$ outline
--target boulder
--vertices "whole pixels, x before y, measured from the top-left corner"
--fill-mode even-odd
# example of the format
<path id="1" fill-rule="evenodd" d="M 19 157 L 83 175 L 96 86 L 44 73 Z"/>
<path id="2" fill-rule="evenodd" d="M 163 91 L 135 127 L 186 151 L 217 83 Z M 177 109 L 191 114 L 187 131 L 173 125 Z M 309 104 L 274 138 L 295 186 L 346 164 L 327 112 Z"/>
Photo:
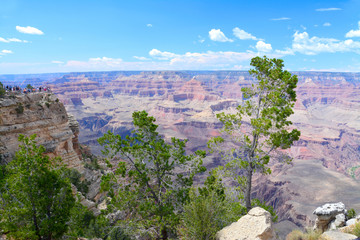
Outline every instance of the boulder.
<path id="1" fill-rule="evenodd" d="M 346 226 L 349 226 L 354 224 L 359 221 L 355 218 L 351 218 L 353 219 L 348 219 L 350 220 L 346 221 Z"/>
<path id="2" fill-rule="evenodd" d="M 335 220 L 332 221 L 329 226 L 329 230 L 336 230 L 337 228 L 345 226 L 346 221 L 346 217 L 343 213 L 339 214 L 335 216 Z"/>
<path id="3" fill-rule="evenodd" d="M 254 207 L 256 208 L 251 209 L 248 214 L 242 217 L 237 221 L 219 231 L 216 235 L 216 240 L 244 240 L 248 239 L 259 240 L 268 240 L 273 239 L 275 235 L 273 230 L 272 223 L 271 214 L 267 211 L 259 207 Z"/>
<path id="4" fill-rule="evenodd" d="M 341 202 L 337 203 L 329 203 L 322 206 L 314 210 L 313 214 L 317 215 L 317 217 L 315 221 L 315 224 L 314 229 L 317 229 L 323 232 L 330 228 L 330 223 L 334 221 L 336 218 L 336 216 L 342 214 L 342 215 L 338 217 L 338 219 L 337 224 L 341 224 L 342 220 L 341 222 L 342 217 L 344 217 L 343 221 L 345 224 L 345 216 L 347 212 L 346 208 L 345 210 L 345 205 Z M 333 225 L 332 223 L 332 228 L 336 228 L 336 226 L 335 221 Z"/>
<path id="5" fill-rule="evenodd" d="M 326 231 L 328 232 L 324 232 L 320 237 L 320 239 L 329 240 L 354 240 L 358 237 L 352 234 L 345 233 L 337 231 Z"/>

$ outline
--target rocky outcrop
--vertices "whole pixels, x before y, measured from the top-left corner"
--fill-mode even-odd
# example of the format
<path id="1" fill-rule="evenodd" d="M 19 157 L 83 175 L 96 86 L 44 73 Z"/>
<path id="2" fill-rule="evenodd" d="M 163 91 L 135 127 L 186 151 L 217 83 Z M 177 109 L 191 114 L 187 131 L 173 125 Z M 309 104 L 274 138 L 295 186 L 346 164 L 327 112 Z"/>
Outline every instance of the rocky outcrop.
<path id="1" fill-rule="evenodd" d="M 345 205 L 341 202 L 337 202 L 339 203 L 329 203 L 322 206 L 314 210 L 313 214 L 317 215 L 314 228 L 323 232 L 330 228 L 331 229 L 335 229 L 339 227 L 345 226 L 347 210 L 345 209 Z"/>
<path id="2" fill-rule="evenodd" d="M 76 121 L 73 117 L 69 118 L 63 104 L 58 100 L 56 96 L 50 93 L 31 93 L 25 94 L 7 95 L 3 98 L 0 98 L 0 153 L 2 164 L 7 163 L 13 158 L 18 148 L 19 143 L 17 139 L 20 133 L 27 136 L 36 134 L 38 143 L 44 146 L 46 150 L 46 154 L 51 157 L 60 156 L 65 164 L 70 167 L 81 168 L 80 151 L 78 144 L 79 127 Z"/>
<path id="3" fill-rule="evenodd" d="M 219 231 L 216 235 L 216 240 L 245 240 L 249 239 L 258 240 L 267 240 L 274 239 L 275 235 L 272 226 L 272 222 L 270 213 L 263 209 L 259 207 L 254 207 L 256 208 L 251 209 L 248 214 L 242 217 L 236 222 L 226 227 Z"/>
<path id="4" fill-rule="evenodd" d="M 341 232 L 337 231 L 326 231 L 328 232 L 324 232 L 320 237 L 320 239 L 327 240 L 354 240 L 358 239 L 356 235 Z"/>

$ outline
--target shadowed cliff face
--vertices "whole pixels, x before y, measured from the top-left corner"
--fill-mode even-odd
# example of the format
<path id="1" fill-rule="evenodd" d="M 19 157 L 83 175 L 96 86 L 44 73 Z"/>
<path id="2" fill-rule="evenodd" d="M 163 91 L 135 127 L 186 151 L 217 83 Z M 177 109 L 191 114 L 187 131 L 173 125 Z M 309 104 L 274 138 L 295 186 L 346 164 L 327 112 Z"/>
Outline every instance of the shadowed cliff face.
<path id="1" fill-rule="evenodd" d="M 72 117 L 68 116 L 63 104 L 57 100 L 56 96 L 50 93 L 42 93 L 14 94 L 10 93 L 13 95 L 8 95 L 0 99 L 0 154 L 2 157 L 2 164 L 9 162 L 17 151 L 19 143 L 17 139 L 20 133 L 27 136 L 35 134 L 37 135 L 36 141 L 45 147 L 47 155 L 51 157 L 60 156 L 65 164 L 71 167 L 80 168 L 80 150 L 78 144 L 79 127 L 77 121 Z"/>
<path id="2" fill-rule="evenodd" d="M 173 136 L 189 139 L 189 150 L 206 149 L 206 142 L 210 137 L 219 135 L 220 124 L 215 115 L 223 111 L 232 112 L 242 101 L 241 88 L 250 85 L 254 80 L 245 72 L 233 72 L 229 71 L 213 72 L 169 72 L 128 72 L 77 73 L 65 75 L 54 82 L 52 89 L 65 104 L 68 111 L 76 117 L 80 124 L 80 142 L 90 144 L 95 152 L 99 152 L 95 140 L 108 130 L 125 136 L 131 129 L 131 115 L 133 111 L 145 110 L 156 117 L 160 132 L 168 138 Z M 356 182 L 360 175 L 360 74 L 348 73 L 332 73 L 298 72 L 299 80 L 297 91 L 297 101 L 294 108 L 295 113 L 291 118 L 294 124 L 302 133 L 301 138 L 287 153 L 294 158 L 293 164 L 286 166 L 272 162 L 273 174 L 265 177 L 257 176 L 253 195 L 272 203 L 278 211 L 281 220 L 290 220 L 299 225 L 307 225 L 314 219 L 311 213 L 313 207 L 321 205 L 327 201 L 344 201 L 349 208 L 360 209 L 355 197 L 350 197 L 354 191 L 360 192 L 360 188 Z M 224 162 L 208 158 L 205 166 L 212 167 Z M 336 189 L 342 189 L 340 196 Z M 311 170 L 306 173 L 306 168 Z M 344 188 L 347 184 L 350 188 Z"/>

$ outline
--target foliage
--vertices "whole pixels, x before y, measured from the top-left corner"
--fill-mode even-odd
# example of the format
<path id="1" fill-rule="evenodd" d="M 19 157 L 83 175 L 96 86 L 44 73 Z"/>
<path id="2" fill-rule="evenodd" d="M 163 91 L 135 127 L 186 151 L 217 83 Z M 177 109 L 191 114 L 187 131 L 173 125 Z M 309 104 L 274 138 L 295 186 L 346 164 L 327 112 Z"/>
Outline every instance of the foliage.
<path id="1" fill-rule="evenodd" d="M 17 113 L 18 114 L 22 114 L 24 111 L 24 107 L 20 102 L 15 109 L 15 110 Z"/>
<path id="2" fill-rule="evenodd" d="M 37 146 L 35 139 L 36 135 L 32 135 L 30 138 L 20 135 L 19 140 L 22 144 L 20 148 L 12 162 L 2 168 L 2 173 L 0 179 L 0 228 L 10 236 L 16 239 L 55 239 L 61 237 L 67 230 L 67 222 L 70 216 L 70 212 L 75 202 L 72 192 L 70 183 L 67 178 L 62 177 L 63 169 L 59 164 L 59 159 L 51 159 L 43 154 L 46 149 L 42 146 Z"/>
<path id="3" fill-rule="evenodd" d="M 189 203 L 184 206 L 184 212 L 182 216 L 182 223 L 179 229 L 181 239 L 189 239 L 208 240 L 215 239 L 216 232 L 220 230 L 231 222 L 227 218 L 228 211 L 227 206 L 227 202 L 218 198 L 214 192 L 212 192 L 206 196 L 201 195 L 194 192 L 191 193 Z"/>
<path id="4" fill-rule="evenodd" d="M 275 223 L 277 222 L 278 218 L 278 217 L 275 210 L 274 210 L 273 206 L 269 205 L 268 205 L 264 202 L 263 202 L 256 198 L 254 198 L 253 200 L 252 198 L 251 205 L 252 207 L 256 207 L 256 206 L 260 207 L 264 209 L 270 213 L 272 217 L 272 221 Z"/>
<path id="5" fill-rule="evenodd" d="M 77 202 L 74 207 L 71 211 L 71 217 L 69 223 L 69 229 L 67 233 L 67 237 L 76 239 L 79 237 L 85 237 L 91 239 L 95 238 L 108 239 L 126 240 L 131 239 L 124 233 L 123 229 L 118 226 L 112 226 L 107 218 L 103 215 L 96 216 L 84 206 Z"/>
<path id="6" fill-rule="evenodd" d="M 112 200 L 112 204 L 127 213 L 129 218 L 128 224 L 136 226 L 140 230 L 146 230 L 146 234 L 150 235 L 154 239 L 167 239 L 171 234 L 175 234 L 176 226 L 179 222 L 179 213 L 182 209 L 182 205 L 189 199 L 189 192 L 192 185 L 195 174 L 199 172 L 206 171 L 201 162 L 206 152 L 201 151 L 197 151 L 195 155 L 186 155 L 185 150 L 186 140 L 182 140 L 174 138 L 171 139 L 171 144 L 166 143 L 162 136 L 156 131 L 158 126 L 154 124 L 155 118 L 150 116 L 144 111 L 133 113 L 133 122 L 135 129 L 132 136 L 122 137 L 109 132 L 97 141 L 106 149 L 103 152 L 112 159 L 117 155 L 121 158 L 114 173 L 103 176 L 102 189 L 107 191 Z M 107 164 L 111 167 L 110 160 Z"/>
<path id="7" fill-rule="evenodd" d="M 98 162 L 98 161 L 97 157 L 93 155 L 89 155 L 87 156 L 83 154 L 83 158 L 87 159 L 86 160 L 85 165 L 84 163 L 84 167 L 92 170 L 100 170 L 102 169 Z"/>
<path id="8" fill-rule="evenodd" d="M 73 185 L 76 186 L 77 190 L 84 194 L 85 195 L 87 194 L 89 190 L 89 185 L 91 184 L 87 179 L 81 180 L 82 176 L 80 172 L 78 170 L 74 169 L 65 169 L 64 174 L 65 172 L 65 177 L 68 178 Z"/>
<path id="9" fill-rule="evenodd" d="M 28 89 L 33 89 L 34 88 L 31 84 L 27 84 L 26 87 Z"/>
<path id="10" fill-rule="evenodd" d="M 310 228 L 308 228 L 305 233 L 299 230 L 294 230 L 287 235 L 286 240 L 320 240 L 323 238 L 321 237 L 320 237 L 322 233 L 320 231 L 316 231 Z"/>
<path id="11" fill-rule="evenodd" d="M 352 208 L 348 210 L 347 213 L 347 218 L 350 219 L 355 217 L 356 215 L 356 213 L 354 209 Z"/>
<path id="12" fill-rule="evenodd" d="M 3 97 L 5 94 L 5 90 L 3 85 L 1 81 L 0 84 L 0 97 Z"/>
<path id="13" fill-rule="evenodd" d="M 238 106 L 236 113 L 224 113 L 217 114 L 217 118 L 223 123 L 223 129 L 224 137 L 216 137 L 210 140 L 208 144 L 211 151 L 216 151 L 228 162 L 224 169 L 226 176 L 231 178 L 237 183 L 237 190 L 244 194 L 246 206 L 248 210 L 251 208 L 251 192 L 252 176 L 254 172 L 258 171 L 264 174 L 271 174 L 271 169 L 267 166 L 276 149 L 286 149 L 290 147 L 294 141 L 299 139 L 300 133 L 296 128 L 289 132 L 287 128 L 293 123 L 287 119 L 293 112 L 292 108 L 296 99 L 296 94 L 295 90 L 297 83 L 297 76 L 283 70 L 283 60 L 279 59 L 270 59 L 265 56 L 262 58 L 256 57 L 251 60 L 251 64 L 254 68 L 248 72 L 258 80 L 250 87 L 242 88 L 244 103 Z"/>
<path id="14" fill-rule="evenodd" d="M 237 220 L 246 213 L 246 209 L 237 202 L 235 202 L 225 196 L 225 188 L 222 183 L 214 171 L 212 171 L 205 182 L 205 186 L 201 188 L 198 188 L 198 193 L 193 189 L 190 195 L 190 200 L 184 207 L 184 211 L 181 218 L 181 224 L 178 230 L 181 239 L 189 239 L 208 240 L 215 239 L 215 234 L 224 227 Z"/>

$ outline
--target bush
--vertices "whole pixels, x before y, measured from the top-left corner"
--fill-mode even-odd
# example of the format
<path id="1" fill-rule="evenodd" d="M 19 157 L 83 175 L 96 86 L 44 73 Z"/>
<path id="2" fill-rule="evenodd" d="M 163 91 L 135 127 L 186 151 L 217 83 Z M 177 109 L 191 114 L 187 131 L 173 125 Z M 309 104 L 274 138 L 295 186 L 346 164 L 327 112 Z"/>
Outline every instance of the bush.
<path id="1" fill-rule="evenodd" d="M 75 185 L 78 190 L 79 191 L 85 195 L 88 193 L 90 182 L 85 179 L 83 180 L 81 180 L 82 174 L 81 176 L 80 172 L 75 169 L 66 169 L 65 173 L 65 177 L 69 179 L 72 184 Z"/>
<path id="2" fill-rule="evenodd" d="M 225 202 L 221 200 L 213 193 L 208 196 L 197 195 L 196 193 L 192 192 L 190 202 L 184 206 L 184 212 L 182 216 L 182 225 L 179 230 L 181 239 L 189 239 L 208 240 L 215 239 L 216 232 L 220 230 L 227 225 L 226 216 L 227 211 Z"/>
<path id="3" fill-rule="evenodd" d="M 24 112 L 24 108 L 22 104 L 20 102 L 17 107 L 15 109 L 17 113 L 18 114 L 22 114 Z"/>
<path id="4" fill-rule="evenodd" d="M 356 215 L 356 213 L 354 209 L 353 208 L 349 210 L 348 209 L 347 215 L 348 219 L 354 218 Z"/>
<path id="5" fill-rule="evenodd" d="M 45 104 L 47 107 L 48 109 L 50 107 L 50 103 L 49 102 L 45 102 Z"/>
<path id="6" fill-rule="evenodd" d="M 276 211 L 274 209 L 271 205 L 266 205 L 266 203 L 264 202 L 259 201 L 261 200 L 254 198 L 256 199 L 253 199 L 251 203 L 252 207 L 256 207 L 256 206 L 260 207 L 264 209 L 270 213 L 272 217 L 272 221 L 275 223 L 277 222 L 278 218 L 277 214 L 276 216 Z"/>
<path id="7" fill-rule="evenodd" d="M 184 211 L 181 218 L 181 224 L 178 230 L 180 239 L 189 240 L 210 240 L 214 239 L 217 232 L 226 226 L 238 220 L 243 215 L 246 213 L 246 208 L 238 202 L 232 202 L 231 200 L 222 198 L 216 191 L 207 192 L 207 194 L 198 194 L 192 189 L 190 196 L 190 200 L 184 207 Z"/>
<path id="8" fill-rule="evenodd" d="M 3 85 L 0 81 L 0 97 L 3 97 L 5 94 L 5 88 L 4 90 Z"/>

